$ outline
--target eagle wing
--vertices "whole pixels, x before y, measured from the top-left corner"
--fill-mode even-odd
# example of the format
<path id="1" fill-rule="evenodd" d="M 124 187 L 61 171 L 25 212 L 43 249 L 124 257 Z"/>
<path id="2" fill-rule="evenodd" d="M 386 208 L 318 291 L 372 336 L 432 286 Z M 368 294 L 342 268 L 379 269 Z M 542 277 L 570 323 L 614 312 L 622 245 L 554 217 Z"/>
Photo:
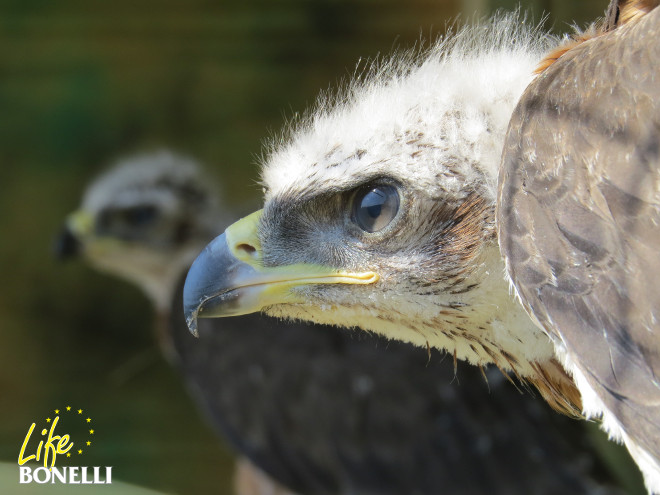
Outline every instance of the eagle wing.
<path id="1" fill-rule="evenodd" d="M 630 439 L 660 461 L 660 211 L 660 8 L 643 17 L 581 44 L 565 53 L 529 86 L 519 102 L 509 126 L 499 179 L 498 222 L 500 245 L 513 284 L 527 310 L 567 355 Z M 591 406 L 582 392 L 587 412 Z"/>

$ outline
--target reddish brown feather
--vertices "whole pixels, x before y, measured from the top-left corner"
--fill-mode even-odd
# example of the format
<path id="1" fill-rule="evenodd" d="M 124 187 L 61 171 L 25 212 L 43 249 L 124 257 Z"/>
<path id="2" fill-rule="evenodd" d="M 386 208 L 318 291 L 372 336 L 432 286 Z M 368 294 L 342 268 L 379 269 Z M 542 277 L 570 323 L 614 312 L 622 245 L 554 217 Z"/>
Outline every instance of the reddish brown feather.
<path id="1" fill-rule="evenodd" d="M 572 38 L 556 48 L 541 61 L 535 70 L 535 74 L 539 74 L 543 72 L 560 58 L 562 55 L 584 42 L 609 32 L 620 26 L 636 21 L 648 13 L 660 4 L 660 0 L 612 0 L 604 18 L 600 19 L 589 26 L 585 32 L 575 34 Z"/>

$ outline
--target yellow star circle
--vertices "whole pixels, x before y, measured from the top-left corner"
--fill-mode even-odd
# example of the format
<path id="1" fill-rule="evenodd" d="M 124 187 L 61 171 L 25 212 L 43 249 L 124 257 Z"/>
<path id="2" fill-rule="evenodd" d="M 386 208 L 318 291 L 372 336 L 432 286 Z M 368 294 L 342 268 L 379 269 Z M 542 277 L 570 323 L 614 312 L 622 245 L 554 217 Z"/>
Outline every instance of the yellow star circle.
<path id="1" fill-rule="evenodd" d="M 63 409 L 57 408 L 53 410 L 55 414 L 61 416 L 68 417 L 67 413 L 77 411 L 77 415 L 82 415 L 84 409 L 79 409 L 75 410 L 69 405 Z M 81 441 L 81 446 L 83 442 L 88 446 L 91 446 L 91 436 L 86 439 Z M 86 423 L 91 423 L 92 418 L 88 416 L 84 418 Z M 95 431 L 94 429 L 89 429 L 88 432 L 89 436 L 94 435 Z M 46 423 L 50 423 L 54 420 L 50 417 L 46 417 Z M 77 451 L 77 455 L 82 455 L 84 450 L 79 448 Z M 66 457 L 69 458 L 71 457 L 71 453 L 67 451 Z"/>

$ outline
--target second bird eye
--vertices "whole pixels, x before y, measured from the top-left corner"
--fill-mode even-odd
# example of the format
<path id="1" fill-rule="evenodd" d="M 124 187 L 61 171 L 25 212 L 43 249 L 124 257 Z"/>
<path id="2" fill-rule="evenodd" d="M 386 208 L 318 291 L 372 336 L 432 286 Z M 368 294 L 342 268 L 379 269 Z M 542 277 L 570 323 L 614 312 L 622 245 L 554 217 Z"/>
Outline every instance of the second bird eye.
<path id="1" fill-rule="evenodd" d="M 353 218 L 356 224 L 363 230 L 370 233 L 379 231 L 386 227 L 395 217 L 399 208 L 399 196 L 395 187 L 387 185 L 369 187 L 359 192 L 355 198 L 353 208 Z"/>
<path id="2" fill-rule="evenodd" d="M 129 208 L 123 211 L 124 218 L 129 225 L 137 227 L 146 227 L 155 221 L 158 214 L 156 207 L 149 205 L 137 206 Z"/>

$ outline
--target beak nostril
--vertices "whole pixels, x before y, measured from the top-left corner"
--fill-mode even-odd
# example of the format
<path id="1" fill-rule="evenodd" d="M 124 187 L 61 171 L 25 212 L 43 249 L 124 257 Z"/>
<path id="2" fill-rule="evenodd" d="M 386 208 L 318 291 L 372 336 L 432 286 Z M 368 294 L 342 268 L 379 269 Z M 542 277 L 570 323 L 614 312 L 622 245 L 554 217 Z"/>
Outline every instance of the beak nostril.
<path id="1" fill-rule="evenodd" d="M 235 249 L 240 252 L 242 252 L 246 254 L 251 257 L 253 257 L 256 252 L 256 248 L 253 246 L 249 244 L 245 243 L 242 243 L 237 245 Z"/>

